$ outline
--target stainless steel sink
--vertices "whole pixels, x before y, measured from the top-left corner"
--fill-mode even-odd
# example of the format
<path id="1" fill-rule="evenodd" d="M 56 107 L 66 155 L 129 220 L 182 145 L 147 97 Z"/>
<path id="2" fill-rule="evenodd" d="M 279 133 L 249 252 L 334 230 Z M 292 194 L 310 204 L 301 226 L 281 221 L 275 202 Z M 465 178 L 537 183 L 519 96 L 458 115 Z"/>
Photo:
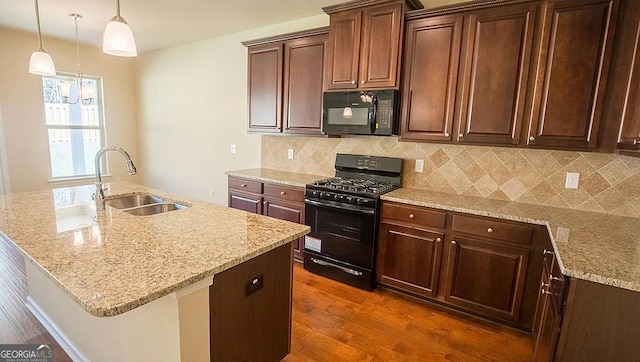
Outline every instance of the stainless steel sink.
<path id="1" fill-rule="evenodd" d="M 130 214 L 137 216 L 144 216 L 153 215 L 166 212 L 183 209 L 189 207 L 184 205 L 165 200 L 159 196 L 141 193 L 137 193 L 135 194 L 122 196 L 118 196 L 105 200 L 105 205 L 110 207 L 119 209 Z"/>
<path id="2" fill-rule="evenodd" d="M 105 205 L 108 206 L 119 209 L 126 209 L 146 205 L 155 204 L 163 202 L 162 198 L 154 195 L 144 194 L 139 193 L 137 194 L 129 195 L 118 197 L 112 198 L 105 200 Z"/>
<path id="3" fill-rule="evenodd" d="M 178 204 L 170 203 L 156 203 L 158 204 L 147 205 L 128 209 L 123 211 L 133 215 L 140 216 L 145 216 L 157 214 L 186 208 L 186 206 Z"/>

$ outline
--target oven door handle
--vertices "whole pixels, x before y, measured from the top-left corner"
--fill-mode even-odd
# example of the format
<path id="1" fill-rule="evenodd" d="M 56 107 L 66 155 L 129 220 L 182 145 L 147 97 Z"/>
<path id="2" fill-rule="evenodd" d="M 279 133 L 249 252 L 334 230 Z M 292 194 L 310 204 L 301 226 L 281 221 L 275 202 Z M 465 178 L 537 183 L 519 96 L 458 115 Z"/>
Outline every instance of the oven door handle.
<path id="1" fill-rule="evenodd" d="M 362 214 L 375 215 L 375 209 L 368 208 L 355 205 L 341 204 L 338 206 L 328 202 L 322 202 L 314 201 L 309 199 L 305 199 L 305 203 L 318 207 L 323 208 L 327 208 L 342 211 L 349 211 L 358 213 Z"/>
<path id="2" fill-rule="evenodd" d="M 336 268 L 348 274 L 350 274 L 356 276 L 362 276 L 364 272 L 357 271 L 353 269 L 347 268 L 331 263 L 318 259 L 314 258 L 310 258 L 313 263 L 323 266 L 326 266 Z"/>

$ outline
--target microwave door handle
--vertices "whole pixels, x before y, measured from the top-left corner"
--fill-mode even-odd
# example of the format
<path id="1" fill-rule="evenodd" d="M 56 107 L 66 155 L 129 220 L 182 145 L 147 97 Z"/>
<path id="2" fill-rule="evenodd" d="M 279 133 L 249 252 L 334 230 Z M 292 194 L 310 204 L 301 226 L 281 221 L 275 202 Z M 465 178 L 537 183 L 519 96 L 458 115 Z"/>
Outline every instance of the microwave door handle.
<path id="1" fill-rule="evenodd" d="M 375 95 L 372 99 L 372 103 L 369 110 L 369 123 L 371 134 L 374 134 L 376 130 L 377 118 L 377 103 L 378 99 Z"/>

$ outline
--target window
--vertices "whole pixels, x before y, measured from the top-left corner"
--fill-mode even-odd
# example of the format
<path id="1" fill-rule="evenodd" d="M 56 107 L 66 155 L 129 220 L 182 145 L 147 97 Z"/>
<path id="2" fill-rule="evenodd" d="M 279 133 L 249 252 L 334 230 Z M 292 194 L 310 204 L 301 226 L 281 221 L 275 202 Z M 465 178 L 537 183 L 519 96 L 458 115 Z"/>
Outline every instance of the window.
<path id="1" fill-rule="evenodd" d="M 104 126 L 101 103 L 101 78 L 83 76 L 80 93 L 78 83 L 75 76 L 57 75 L 55 76 L 43 76 L 43 87 L 46 125 L 48 131 L 52 178 L 70 178 L 95 175 L 94 156 L 104 144 Z M 83 99 L 78 99 L 81 92 Z"/>

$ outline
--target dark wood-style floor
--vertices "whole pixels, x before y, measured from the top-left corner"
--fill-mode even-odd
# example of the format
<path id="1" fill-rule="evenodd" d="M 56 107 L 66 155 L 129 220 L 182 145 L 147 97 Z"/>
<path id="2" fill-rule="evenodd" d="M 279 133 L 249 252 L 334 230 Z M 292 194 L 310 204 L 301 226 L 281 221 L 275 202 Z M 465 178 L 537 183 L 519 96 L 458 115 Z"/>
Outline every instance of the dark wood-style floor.
<path id="1" fill-rule="evenodd" d="M 309 273 L 296 263 L 294 270 L 294 282 L 292 336 L 292 352 L 284 361 L 446 361 L 531 361 L 531 343 L 528 335 L 489 323 L 462 316 L 383 290 L 367 292 Z M 47 331 L 24 306 L 27 291 L 24 262 L 12 245 L 0 238 L 0 344 L 42 343 L 54 345 L 55 362 L 71 361 Z"/>

